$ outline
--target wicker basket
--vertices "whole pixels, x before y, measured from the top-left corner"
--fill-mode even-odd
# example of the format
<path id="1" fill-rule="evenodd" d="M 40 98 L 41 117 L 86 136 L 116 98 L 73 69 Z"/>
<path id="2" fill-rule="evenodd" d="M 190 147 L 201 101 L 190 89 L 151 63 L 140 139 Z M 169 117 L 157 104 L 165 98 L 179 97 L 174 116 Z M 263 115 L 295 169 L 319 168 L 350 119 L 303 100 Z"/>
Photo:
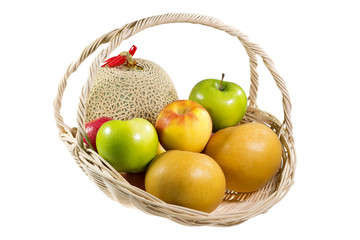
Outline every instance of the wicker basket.
<path id="1" fill-rule="evenodd" d="M 257 45 L 249 41 L 248 37 L 238 30 L 211 17 L 193 14 L 181 14 L 167 14 L 149 17 L 127 24 L 100 37 L 86 47 L 78 59 L 69 66 L 60 82 L 57 95 L 54 104 L 56 122 L 60 132 L 60 138 L 66 145 L 79 166 L 96 185 L 108 196 L 124 205 L 135 207 L 147 213 L 167 218 L 184 225 L 198 225 L 229 226 L 241 223 L 253 217 L 266 212 L 283 198 L 293 184 L 296 161 L 290 114 L 291 106 L 288 92 L 284 81 L 275 70 L 273 63 L 264 51 Z M 86 115 L 85 103 L 99 66 L 122 41 L 147 28 L 167 23 L 190 23 L 203 25 L 224 31 L 240 40 L 249 57 L 251 77 L 249 96 L 249 104 L 247 112 L 243 120 L 245 122 L 261 122 L 272 128 L 277 134 L 282 144 L 283 150 L 281 169 L 274 178 L 264 187 L 256 192 L 250 193 L 239 193 L 227 190 L 222 203 L 215 211 L 210 214 L 178 206 L 168 204 L 140 189 L 131 185 L 102 158 L 95 152 L 83 144 L 85 113 Z M 60 112 L 62 98 L 70 75 L 77 70 L 81 63 L 101 45 L 109 42 L 107 47 L 100 52 L 92 63 L 87 81 L 82 89 L 77 114 L 78 127 L 71 128 L 65 124 Z M 256 103 L 258 86 L 257 61 L 257 55 L 261 57 L 265 65 L 270 72 L 282 94 L 282 100 L 284 115 L 284 119 L 282 123 L 272 115 L 259 109 Z"/>

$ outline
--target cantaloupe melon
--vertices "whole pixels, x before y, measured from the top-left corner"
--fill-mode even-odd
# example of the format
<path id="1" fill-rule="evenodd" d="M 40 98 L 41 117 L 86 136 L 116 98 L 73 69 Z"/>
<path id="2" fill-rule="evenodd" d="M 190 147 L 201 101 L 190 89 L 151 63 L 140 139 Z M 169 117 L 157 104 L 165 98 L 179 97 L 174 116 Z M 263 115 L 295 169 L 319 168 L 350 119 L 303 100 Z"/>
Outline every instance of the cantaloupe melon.
<path id="1" fill-rule="evenodd" d="M 123 65 L 112 67 L 101 67 L 98 72 L 91 89 L 86 104 L 86 123 L 97 118 L 104 116 L 119 120 L 128 120 L 136 117 L 145 119 L 149 121 L 154 125 L 157 117 L 161 109 L 168 104 L 179 99 L 174 85 L 167 73 L 158 65 L 152 61 L 141 59 L 134 59 L 139 67 L 140 65 L 143 69 L 137 68 L 133 68 Z"/>

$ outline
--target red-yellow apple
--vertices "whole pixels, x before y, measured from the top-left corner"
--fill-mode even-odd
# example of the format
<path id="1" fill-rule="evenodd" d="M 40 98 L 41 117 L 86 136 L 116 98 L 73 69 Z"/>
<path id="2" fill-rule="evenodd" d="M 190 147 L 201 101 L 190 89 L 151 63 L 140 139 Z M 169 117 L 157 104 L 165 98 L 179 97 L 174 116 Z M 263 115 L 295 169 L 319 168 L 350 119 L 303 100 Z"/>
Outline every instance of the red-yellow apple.
<path id="1" fill-rule="evenodd" d="M 195 152 L 201 152 L 207 144 L 212 132 L 212 121 L 210 116 L 206 109 L 196 102 L 189 100 L 178 100 L 167 105 L 161 110 L 157 118 L 155 126 L 161 144 L 165 150 L 179 150 Z"/>

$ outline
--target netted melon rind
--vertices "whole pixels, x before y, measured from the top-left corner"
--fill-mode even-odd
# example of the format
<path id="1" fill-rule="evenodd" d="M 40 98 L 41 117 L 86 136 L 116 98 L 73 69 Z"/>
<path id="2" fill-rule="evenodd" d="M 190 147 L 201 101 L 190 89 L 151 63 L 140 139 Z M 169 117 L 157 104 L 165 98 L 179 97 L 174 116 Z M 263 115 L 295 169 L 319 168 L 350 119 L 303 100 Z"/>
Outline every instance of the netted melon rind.
<path id="1" fill-rule="evenodd" d="M 100 68 L 95 79 L 86 103 L 86 123 L 97 118 L 104 116 L 119 120 L 127 120 L 138 117 L 143 118 L 149 121 L 154 125 L 157 117 L 163 107 L 172 102 L 178 100 L 178 96 L 174 85 L 167 73 L 157 64 L 148 60 L 140 59 L 133 59 L 144 69 L 129 68 L 125 66 L 111 67 L 113 68 L 105 67 Z"/>

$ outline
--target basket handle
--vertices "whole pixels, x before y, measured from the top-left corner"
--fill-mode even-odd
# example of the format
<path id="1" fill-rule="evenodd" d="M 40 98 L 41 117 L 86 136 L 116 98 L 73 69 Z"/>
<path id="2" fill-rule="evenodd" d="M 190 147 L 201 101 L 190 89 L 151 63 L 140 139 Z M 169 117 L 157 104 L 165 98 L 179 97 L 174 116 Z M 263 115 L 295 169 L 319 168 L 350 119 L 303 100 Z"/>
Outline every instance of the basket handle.
<path id="1" fill-rule="evenodd" d="M 54 101 L 54 114 L 57 125 L 61 133 L 71 132 L 71 128 L 65 124 L 60 112 L 62 105 L 62 101 L 63 95 L 67 85 L 67 82 L 71 74 L 75 72 L 84 60 L 89 56 L 102 44 L 109 42 L 112 37 L 117 33 L 118 29 L 112 31 L 105 34 L 91 43 L 90 45 L 86 47 L 76 61 L 70 64 L 60 81 L 58 88 L 57 94 Z"/>
<path id="2" fill-rule="evenodd" d="M 185 13 L 171 13 L 169 14 L 157 15 L 135 21 L 125 25 L 102 36 L 86 47 L 79 58 L 73 63 L 69 67 L 65 73 L 59 85 L 58 92 L 54 105 L 55 111 L 55 118 L 60 131 L 64 132 L 72 130 L 64 123 L 60 113 L 61 101 L 66 84 L 69 77 L 87 57 L 93 53 L 100 45 L 105 43 L 110 42 L 109 46 L 101 51 L 90 66 L 90 73 L 86 83 L 82 89 L 77 114 L 78 132 L 78 143 L 82 145 L 82 136 L 85 136 L 85 119 L 86 111 L 85 104 L 96 74 L 100 65 L 110 54 L 110 53 L 120 45 L 122 41 L 145 29 L 163 24 L 174 23 L 187 23 L 198 24 L 211 27 L 225 32 L 235 37 L 237 37 L 244 47 L 249 57 L 251 83 L 249 94 L 249 106 L 256 106 L 257 93 L 258 89 L 257 59 L 257 55 L 263 59 L 264 64 L 270 72 L 274 79 L 277 86 L 282 94 L 282 101 L 284 117 L 280 132 L 292 136 L 291 109 L 291 104 L 289 95 L 284 81 L 277 72 L 272 61 L 267 54 L 263 51 L 261 47 L 251 42 L 247 36 L 238 30 L 221 22 L 217 19 L 208 16 Z"/>

